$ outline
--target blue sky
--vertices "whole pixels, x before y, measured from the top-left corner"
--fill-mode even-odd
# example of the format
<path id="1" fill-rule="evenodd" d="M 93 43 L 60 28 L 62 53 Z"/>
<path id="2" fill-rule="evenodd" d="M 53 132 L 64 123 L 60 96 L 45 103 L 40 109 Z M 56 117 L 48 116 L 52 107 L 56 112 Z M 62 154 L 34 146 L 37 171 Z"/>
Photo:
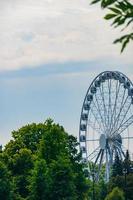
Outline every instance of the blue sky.
<path id="1" fill-rule="evenodd" d="M 0 40 L 1 45 L 0 54 L 0 107 L 0 143 L 5 144 L 11 137 L 11 131 L 20 127 L 28 123 L 37 122 L 42 122 L 49 117 L 62 124 L 68 132 L 78 136 L 78 130 L 81 107 L 87 88 L 95 76 L 102 71 L 107 70 L 118 70 L 124 72 L 133 81 L 133 67 L 132 54 L 133 48 L 131 43 L 124 53 L 120 56 L 120 47 L 112 44 L 113 39 L 119 36 L 119 31 L 111 29 L 109 24 L 102 19 L 104 13 L 96 6 L 91 7 L 87 0 L 57 0 L 56 2 L 51 0 L 28 0 L 20 1 L 6 0 L 0 3 L 2 10 L 0 17 L 0 31 L 1 35 Z"/>

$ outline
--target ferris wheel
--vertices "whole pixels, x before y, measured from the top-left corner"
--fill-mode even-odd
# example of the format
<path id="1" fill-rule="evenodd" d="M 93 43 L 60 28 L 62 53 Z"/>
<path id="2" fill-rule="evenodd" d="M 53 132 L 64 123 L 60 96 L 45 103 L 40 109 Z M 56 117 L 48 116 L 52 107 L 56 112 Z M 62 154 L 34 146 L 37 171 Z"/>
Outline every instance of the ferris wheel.
<path id="1" fill-rule="evenodd" d="M 127 149 L 132 157 L 133 153 L 133 148 L 131 148 L 131 144 L 133 137 L 133 129 L 132 125 L 133 121 L 133 85 L 131 81 L 123 73 L 116 71 L 106 71 L 99 74 L 92 82 L 86 94 L 83 104 L 80 118 L 79 137 L 80 147 L 82 154 L 83 161 L 87 163 L 92 163 L 97 166 L 97 170 L 95 174 L 95 180 L 98 181 L 103 167 L 104 165 L 105 171 L 105 180 L 108 181 L 110 174 L 112 165 L 116 156 L 119 156 L 119 160 L 124 160 L 126 151 Z M 89 168 L 90 172 L 92 170 Z"/>

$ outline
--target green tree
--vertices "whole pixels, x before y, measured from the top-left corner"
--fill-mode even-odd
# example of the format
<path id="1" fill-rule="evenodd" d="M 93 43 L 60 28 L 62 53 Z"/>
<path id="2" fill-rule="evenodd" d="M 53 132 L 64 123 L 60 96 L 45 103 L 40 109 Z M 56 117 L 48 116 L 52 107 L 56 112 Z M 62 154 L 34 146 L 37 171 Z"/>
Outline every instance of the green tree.
<path id="1" fill-rule="evenodd" d="M 127 174 L 131 173 L 132 167 L 133 169 L 133 164 L 131 160 L 130 161 L 130 156 L 128 151 L 127 149 L 125 159 L 123 163 L 123 167 L 125 171 Z"/>
<path id="2" fill-rule="evenodd" d="M 108 191 L 107 190 L 107 184 L 103 178 L 101 181 L 100 179 L 99 186 L 99 191 L 100 195 L 99 196 L 99 200 L 101 200 L 105 199 L 106 196 Z"/>
<path id="3" fill-rule="evenodd" d="M 122 191 L 123 189 L 124 193 L 126 192 L 127 199 L 132 200 L 133 198 L 133 174 L 129 173 L 131 174 L 126 175 L 126 177 L 124 176 L 119 176 L 117 175 L 116 177 L 112 177 L 109 182 L 108 185 L 108 191 L 110 192 L 114 189 L 112 188 L 119 187 Z"/>
<path id="4" fill-rule="evenodd" d="M 29 177 L 29 184 L 28 188 L 30 193 L 28 199 L 31 200 L 48 200 L 49 198 L 49 196 L 51 192 L 50 188 L 51 182 L 51 178 L 48 173 L 48 169 L 46 163 L 44 159 L 40 159 L 42 160 L 39 160 L 35 162 L 35 166 L 31 173 L 31 175 Z"/>
<path id="5" fill-rule="evenodd" d="M 125 187 L 126 195 L 128 200 L 132 200 L 133 198 L 133 174 L 128 174 L 126 180 L 126 189 Z M 124 190 L 123 189 L 123 191 L 124 191 Z"/>
<path id="6" fill-rule="evenodd" d="M 19 200 L 27 197 L 29 193 L 27 188 L 28 186 L 28 182 L 27 178 L 34 165 L 33 164 L 36 159 L 36 155 L 38 148 L 38 146 L 42 137 L 45 133 L 45 132 L 49 127 L 49 123 L 50 125 L 51 121 L 49 118 L 45 123 L 41 123 L 37 124 L 33 123 L 34 124 L 29 124 L 23 127 L 16 131 L 13 131 L 12 134 L 13 139 L 6 145 L 4 150 L 1 156 L 1 160 L 3 160 L 11 174 L 12 178 L 12 182 L 14 183 L 14 194 L 15 194 L 14 198 L 15 200 Z"/>
<path id="7" fill-rule="evenodd" d="M 54 159 L 51 163 L 49 169 L 49 174 L 52 179 L 51 186 L 51 191 L 49 200 L 64 200 L 62 199 L 70 200 L 74 200 L 78 199 L 78 196 L 76 188 L 75 173 L 74 173 L 72 165 L 69 159 L 61 156 L 62 157 L 57 157 L 59 158 L 55 161 Z"/>
<path id="8" fill-rule="evenodd" d="M 118 175 L 121 176 L 123 175 L 123 163 L 120 159 L 118 155 L 118 153 L 115 158 L 115 160 L 112 167 L 112 176 L 114 177 Z"/>
<path id="9" fill-rule="evenodd" d="M 15 186 L 15 193 L 18 193 L 21 197 L 26 198 L 28 194 L 28 190 L 27 187 L 28 183 L 27 178 L 30 173 L 30 171 L 33 167 L 33 160 L 32 155 L 30 150 L 26 149 L 20 149 L 18 153 L 13 156 L 11 164 L 11 169 L 13 177 L 13 179 Z"/>
<path id="10" fill-rule="evenodd" d="M 13 199 L 12 196 L 12 186 L 10 178 L 10 176 L 9 172 L 4 163 L 0 161 L 0 199 L 3 200 L 9 200 Z"/>
<path id="11" fill-rule="evenodd" d="M 124 176 L 120 176 L 118 175 L 114 177 L 111 177 L 108 184 L 108 192 L 110 192 L 114 189 L 112 188 L 118 187 L 124 191 L 125 185 L 125 180 Z"/>
<path id="12" fill-rule="evenodd" d="M 88 192 L 88 196 L 92 198 L 89 198 L 92 200 L 94 198 L 93 196 L 94 194 L 96 200 L 101 200 L 105 199 L 106 196 L 108 192 L 107 189 L 107 183 L 103 180 L 101 180 L 98 182 L 93 181 L 95 182 L 91 181 L 93 180 L 88 180 L 88 188 L 89 186 Z"/>
<path id="13" fill-rule="evenodd" d="M 45 159 L 47 164 L 51 163 L 52 160 L 56 160 L 57 159 L 59 155 L 68 155 L 68 151 L 69 151 L 67 147 L 67 140 L 68 136 L 65 132 L 62 126 L 57 125 L 55 124 L 51 124 L 50 126 L 49 124 L 49 129 L 47 129 L 40 142 L 39 152 L 39 156 L 44 159 Z"/>
<path id="14" fill-rule="evenodd" d="M 121 37 L 115 40 L 114 43 L 120 43 L 122 46 L 121 51 L 122 53 L 128 43 L 131 41 L 133 41 L 133 33 L 131 27 L 133 23 L 133 5 L 131 1 L 127 0 L 121 0 L 123 1 L 117 0 L 93 0 L 92 3 L 92 4 L 96 3 L 100 3 L 102 8 L 106 8 L 109 12 L 105 17 L 106 20 L 112 20 L 112 26 L 114 26 L 114 28 L 121 27 L 122 27 L 121 30 L 123 31 L 127 30 L 128 33 L 125 34 Z"/>
<path id="15" fill-rule="evenodd" d="M 51 170 L 52 170 L 54 166 L 55 168 L 53 171 L 55 175 L 59 173 L 58 170 L 60 171 L 64 170 L 65 171 L 63 172 L 67 174 L 71 183 L 69 182 L 67 177 L 65 178 L 59 178 L 63 181 L 66 180 L 59 186 L 57 183 L 57 176 L 54 177 L 54 181 L 53 185 L 57 185 L 59 188 L 60 193 L 59 194 L 58 199 L 61 198 L 60 195 L 65 195 L 65 191 L 64 193 L 63 191 L 65 189 L 67 193 L 67 185 L 70 191 L 72 187 L 75 191 L 71 192 L 71 195 L 70 199 L 74 199 L 76 198 L 81 200 L 84 199 L 87 193 L 88 189 L 87 181 L 86 180 L 83 171 L 83 165 L 81 162 L 81 156 L 80 152 L 79 154 L 77 149 L 78 145 L 77 141 L 74 136 L 70 136 L 64 131 L 63 127 L 55 124 L 54 124 L 50 126 L 49 125 L 49 130 L 46 131 L 45 134 L 41 140 L 40 144 L 39 153 L 38 153 L 40 158 L 45 160 L 48 166 Z M 76 191 L 77 197 L 74 197 L 73 194 L 75 194 Z M 62 173 L 61 175 L 65 177 L 65 174 Z M 60 165 L 57 163 L 61 163 Z M 74 183 L 74 187 L 72 186 Z M 62 185 L 67 184 L 64 186 Z M 62 191 L 61 188 L 60 187 L 62 187 Z M 51 167 L 52 164 L 52 169 Z"/>
<path id="16" fill-rule="evenodd" d="M 65 131 L 63 127 L 58 124 L 53 123 L 53 121 L 49 119 L 44 123 L 27 125 L 21 128 L 17 131 L 13 131 L 13 139 L 6 145 L 4 150 L 0 155 L 0 160 L 5 163 L 6 166 L 11 175 L 11 180 L 13 183 L 13 194 L 14 192 L 13 200 L 37 199 L 38 194 L 41 195 L 41 199 L 55 199 L 53 196 L 57 195 L 57 199 L 70 199 L 83 200 L 87 197 L 88 193 L 88 184 L 83 171 L 83 165 L 81 161 L 81 154 L 77 151 L 78 143 L 75 137 L 68 135 Z"/>
<path id="17" fill-rule="evenodd" d="M 49 124 L 51 121 L 49 118 L 45 123 L 41 123 L 37 124 L 34 123 L 24 126 L 16 131 L 13 131 L 12 134 L 12 138 L 13 138 L 5 147 L 5 148 L 4 152 L 11 156 L 17 153 L 20 149 L 25 148 L 30 149 L 34 154 L 37 150 L 38 146 L 40 140 L 45 133 L 45 132 L 48 128 Z"/>
<path id="18" fill-rule="evenodd" d="M 124 195 L 122 191 L 123 190 L 121 190 L 117 187 L 115 187 L 110 194 L 109 193 L 105 199 L 106 200 L 125 200 Z"/>

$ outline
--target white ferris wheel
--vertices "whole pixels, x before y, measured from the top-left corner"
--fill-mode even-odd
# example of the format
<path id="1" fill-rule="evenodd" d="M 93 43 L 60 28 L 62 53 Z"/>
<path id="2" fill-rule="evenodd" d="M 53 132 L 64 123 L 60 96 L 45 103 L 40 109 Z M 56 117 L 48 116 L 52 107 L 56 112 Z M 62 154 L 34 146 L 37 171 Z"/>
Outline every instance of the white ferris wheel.
<path id="1" fill-rule="evenodd" d="M 112 165 L 116 156 L 119 156 L 119 159 L 124 160 L 126 150 L 128 150 L 132 157 L 133 147 L 131 147 L 133 136 L 133 126 L 132 128 L 133 120 L 133 85 L 131 81 L 123 73 L 116 71 L 106 71 L 99 74 L 92 82 L 86 94 L 83 104 L 80 119 L 79 136 L 80 148 L 82 152 L 82 156 L 83 160 L 87 163 L 94 163 L 97 167 L 97 171 L 95 175 L 96 182 L 98 181 L 101 171 L 103 164 L 105 167 L 105 180 L 108 181 L 110 174 Z"/>

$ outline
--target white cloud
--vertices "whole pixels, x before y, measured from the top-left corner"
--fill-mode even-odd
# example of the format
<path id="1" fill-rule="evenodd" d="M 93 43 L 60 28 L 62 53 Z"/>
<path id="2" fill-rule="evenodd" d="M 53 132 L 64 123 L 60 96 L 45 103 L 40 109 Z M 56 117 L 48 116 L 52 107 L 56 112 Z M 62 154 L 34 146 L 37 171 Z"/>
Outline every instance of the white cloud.
<path id="1" fill-rule="evenodd" d="M 102 19 L 103 15 L 101 9 L 95 6 L 90 6 L 87 0 L 55 0 L 16 0 L 6 0 L 0 2 L 1 11 L 0 18 L 0 42 L 1 46 L 0 51 L 0 70 L 10 70 L 19 69 L 23 67 L 31 67 L 50 62 L 79 61 L 83 61 L 110 58 L 110 60 L 121 60 L 119 62 L 132 63 L 132 58 L 131 54 L 133 49 L 131 44 L 122 56 L 120 56 L 120 46 L 112 45 L 112 41 L 118 36 L 119 31 L 110 28 L 109 24 Z"/>

